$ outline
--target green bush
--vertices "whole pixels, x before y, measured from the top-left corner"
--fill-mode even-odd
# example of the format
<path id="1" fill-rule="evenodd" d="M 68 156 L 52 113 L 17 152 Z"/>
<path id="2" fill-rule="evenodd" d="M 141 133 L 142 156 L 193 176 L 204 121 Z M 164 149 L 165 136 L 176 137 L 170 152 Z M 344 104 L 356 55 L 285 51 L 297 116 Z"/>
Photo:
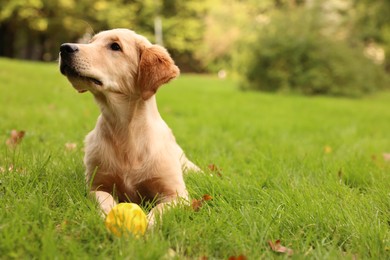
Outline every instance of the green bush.
<path id="1" fill-rule="evenodd" d="M 287 15 L 274 17 L 268 25 L 256 30 L 256 37 L 249 43 L 244 44 L 244 51 L 241 55 L 239 66 L 240 74 L 244 76 L 242 88 L 276 92 L 290 92 L 311 95 L 360 96 L 367 93 L 371 93 L 388 87 L 388 77 L 382 69 L 364 56 L 362 48 L 348 43 L 344 40 L 334 39 L 322 32 L 324 28 L 316 15 L 306 10 L 301 12 L 296 11 Z"/>

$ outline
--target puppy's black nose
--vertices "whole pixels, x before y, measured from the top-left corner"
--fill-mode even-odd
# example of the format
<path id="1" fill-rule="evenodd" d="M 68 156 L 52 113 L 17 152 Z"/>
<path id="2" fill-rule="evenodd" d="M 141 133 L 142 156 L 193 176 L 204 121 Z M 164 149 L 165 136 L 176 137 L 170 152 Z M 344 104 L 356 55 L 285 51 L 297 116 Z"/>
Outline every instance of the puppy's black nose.
<path id="1" fill-rule="evenodd" d="M 60 52 L 64 54 L 67 53 L 65 54 L 70 54 L 78 51 L 79 49 L 76 44 L 65 43 L 60 46 Z"/>

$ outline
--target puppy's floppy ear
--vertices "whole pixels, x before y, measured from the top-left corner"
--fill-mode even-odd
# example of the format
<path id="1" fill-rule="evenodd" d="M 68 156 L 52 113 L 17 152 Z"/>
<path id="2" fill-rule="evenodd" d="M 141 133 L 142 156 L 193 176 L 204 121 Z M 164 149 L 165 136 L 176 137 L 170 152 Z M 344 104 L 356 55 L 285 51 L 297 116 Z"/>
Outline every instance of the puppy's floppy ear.
<path id="1" fill-rule="evenodd" d="M 155 94 L 158 88 L 163 84 L 167 83 L 172 79 L 179 75 L 180 71 L 166 50 L 166 49 L 157 45 L 152 45 L 152 46 L 143 48 L 141 51 L 141 56 L 138 71 L 138 75 L 137 84 L 141 91 L 142 98 L 146 100 Z"/>

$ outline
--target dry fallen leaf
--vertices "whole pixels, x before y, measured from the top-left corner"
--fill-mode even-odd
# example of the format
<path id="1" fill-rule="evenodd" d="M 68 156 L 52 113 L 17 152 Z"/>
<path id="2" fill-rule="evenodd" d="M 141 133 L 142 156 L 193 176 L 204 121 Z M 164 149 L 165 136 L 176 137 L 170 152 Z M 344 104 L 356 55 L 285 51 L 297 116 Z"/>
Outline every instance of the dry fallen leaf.
<path id="1" fill-rule="evenodd" d="M 383 157 L 384 161 L 385 161 L 389 162 L 390 160 L 390 153 L 383 153 Z"/>
<path id="2" fill-rule="evenodd" d="M 0 173 L 7 173 L 5 172 L 12 173 L 20 173 L 22 174 L 26 172 L 27 171 L 23 168 L 17 168 L 13 166 L 15 165 L 11 164 L 8 166 L 0 166 Z"/>
<path id="3" fill-rule="evenodd" d="M 214 164 L 209 164 L 208 167 L 210 171 L 215 172 L 215 173 L 218 177 L 222 177 L 221 171 L 223 170 L 219 168 Z"/>
<path id="4" fill-rule="evenodd" d="M 202 206 L 203 202 L 203 200 L 200 200 L 194 199 L 193 198 L 192 203 L 191 205 L 193 210 L 197 212 L 198 211 L 199 211 Z"/>
<path id="5" fill-rule="evenodd" d="M 48 109 L 53 110 L 57 109 L 56 108 L 56 105 L 54 104 L 49 104 L 48 107 Z"/>
<path id="6" fill-rule="evenodd" d="M 204 201 L 208 201 L 213 199 L 210 195 L 206 194 L 204 196 L 203 194 L 202 200 Z"/>
<path id="7" fill-rule="evenodd" d="M 66 142 L 65 147 L 67 151 L 72 151 L 76 149 L 77 148 L 77 144 L 75 143 L 67 143 Z"/>
<path id="8" fill-rule="evenodd" d="M 197 200 L 199 199 L 194 199 L 193 198 L 192 203 L 191 205 L 193 210 L 197 212 L 198 211 L 199 211 L 201 207 L 202 207 L 204 202 L 212 200 L 212 196 L 211 196 L 207 194 L 203 195 L 201 199 Z"/>
<path id="9" fill-rule="evenodd" d="M 358 260 L 359 258 L 357 254 L 354 254 L 348 253 L 344 251 L 343 250 L 342 254 L 344 258 L 345 259 Z"/>
<path id="10" fill-rule="evenodd" d="M 214 165 L 216 164 L 212 164 L 208 165 L 209 170 L 212 171 L 216 171 L 218 168 Z"/>
<path id="11" fill-rule="evenodd" d="M 341 168 L 340 168 L 338 172 L 338 175 L 339 179 L 342 179 L 343 175 L 343 172 Z"/>
<path id="12" fill-rule="evenodd" d="M 271 248 L 274 252 L 283 253 L 287 254 L 289 256 L 293 255 L 293 250 L 289 248 L 285 247 L 281 245 L 281 241 L 280 240 L 276 240 L 274 244 L 272 241 L 268 241 L 268 243 Z"/>
<path id="13" fill-rule="evenodd" d="M 12 130 L 10 134 L 10 136 L 8 140 L 6 141 L 6 145 L 9 147 L 14 148 L 21 142 L 25 134 L 25 131 Z"/>
<path id="14" fill-rule="evenodd" d="M 173 259 L 177 258 L 177 254 L 175 250 L 171 248 L 169 248 L 167 252 L 163 258 L 164 259 Z"/>
<path id="15" fill-rule="evenodd" d="M 231 256 L 227 259 L 230 260 L 245 260 L 248 258 L 244 255 L 240 255 L 238 256 Z"/>
<path id="16" fill-rule="evenodd" d="M 327 146 L 324 147 L 324 153 L 326 154 L 330 154 L 332 151 L 332 147 L 327 145 Z"/>
<path id="17" fill-rule="evenodd" d="M 56 225 L 56 231 L 59 232 L 64 230 L 69 223 L 67 220 L 65 220 L 61 223 Z"/>

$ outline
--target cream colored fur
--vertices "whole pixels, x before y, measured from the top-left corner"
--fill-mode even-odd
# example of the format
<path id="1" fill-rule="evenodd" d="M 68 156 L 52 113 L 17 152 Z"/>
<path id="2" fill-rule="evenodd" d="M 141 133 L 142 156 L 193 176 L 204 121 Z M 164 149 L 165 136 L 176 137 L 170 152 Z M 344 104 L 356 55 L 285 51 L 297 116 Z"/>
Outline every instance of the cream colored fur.
<path id="1" fill-rule="evenodd" d="M 154 94 L 161 85 L 178 76 L 179 70 L 165 49 L 157 45 L 153 45 L 145 38 L 127 29 L 116 29 L 102 32 L 94 36 L 89 44 L 69 44 L 75 50 L 69 51 L 62 49 L 60 56 L 61 72 L 66 75 L 76 90 L 80 92 L 91 91 L 101 111 L 95 127 L 87 136 L 85 140 L 85 153 L 84 162 L 86 169 L 86 179 L 92 194 L 98 202 L 104 214 L 107 214 L 118 201 L 127 201 L 139 203 L 143 200 L 150 200 L 157 199 L 157 205 L 149 214 L 149 222 L 153 224 L 155 211 L 161 212 L 165 205 L 174 202 L 179 198 L 189 199 L 183 177 L 183 170 L 199 171 L 199 168 L 187 159 L 182 150 L 177 144 L 170 129 L 160 116 Z M 120 50 L 114 48 L 113 43 L 119 44 Z"/>

